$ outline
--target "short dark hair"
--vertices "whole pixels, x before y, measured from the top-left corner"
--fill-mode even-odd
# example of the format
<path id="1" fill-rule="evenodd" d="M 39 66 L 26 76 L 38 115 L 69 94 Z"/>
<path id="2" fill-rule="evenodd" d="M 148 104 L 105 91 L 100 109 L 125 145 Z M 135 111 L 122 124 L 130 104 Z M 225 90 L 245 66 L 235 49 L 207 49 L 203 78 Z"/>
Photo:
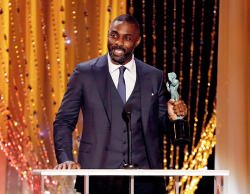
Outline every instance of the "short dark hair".
<path id="1" fill-rule="evenodd" d="M 121 15 L 114 19 L 114 22 L 113 20 L 112 24 L 116 21 L 120 21 L 127 22 L 127 23 L 135 25 L 136 29 L 139 30 L 140 33 L 140 25 L 136 18 L 133 16 L 129 14 L 124 14 L 122 15 Z"/>

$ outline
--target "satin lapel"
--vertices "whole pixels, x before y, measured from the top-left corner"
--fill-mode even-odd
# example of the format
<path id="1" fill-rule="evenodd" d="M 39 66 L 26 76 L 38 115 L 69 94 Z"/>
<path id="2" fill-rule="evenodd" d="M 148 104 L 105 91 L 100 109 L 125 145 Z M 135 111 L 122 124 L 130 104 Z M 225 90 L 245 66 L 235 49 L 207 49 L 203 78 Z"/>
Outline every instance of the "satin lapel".
<path id="1" fill-rule="evenodd" d="M 111 123 L 111 118 L 110 99 L 110 90 L 108 82 L 109 71 L 108 67 L 108 63 L 107 54 L 98 59 L 97 61 L 92 67 L 97 85 L 103 104 L 105 110 L 110 123 Z"/>
<path id="2" fill-rule="evenodd" d="M 144 133 L 147 129 L 147 126 L 149 114 L 150 105 L 152 94 L 152 88 L 150 80 L 150 74 L 146 67 L 142 62 L 135 58 L 136 65 L 137 67 L 137 71 L 139 75 L 138 77 L 139 77 L 141 89 L 141 106 L 142 122 Z"/>

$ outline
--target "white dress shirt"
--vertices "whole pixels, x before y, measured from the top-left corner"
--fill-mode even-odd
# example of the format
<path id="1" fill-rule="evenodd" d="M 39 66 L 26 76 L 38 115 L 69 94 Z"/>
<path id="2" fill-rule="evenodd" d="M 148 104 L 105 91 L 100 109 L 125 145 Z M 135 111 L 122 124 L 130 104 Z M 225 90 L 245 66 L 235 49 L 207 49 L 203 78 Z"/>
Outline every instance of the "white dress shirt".
<path id="1" fill-rule="evenodd" d="M 132 57 L 131 61 L 124 65 L 122 66 L 126 67 L 126 69 L 124 73 L 124 77 L 126 89 L 126 101 L 128 100 L 134 88 L 136 80 L 136 66 L 134 58 L 134 55 L 132 55 Z M 123 65 L 117 65 L 111 62 L 110 56 L 108 53 L 108 61 L 109 71 L 115 86 L 117 88 L 118 85 L 119 75 L 120 74 L 119 67 Z"/>

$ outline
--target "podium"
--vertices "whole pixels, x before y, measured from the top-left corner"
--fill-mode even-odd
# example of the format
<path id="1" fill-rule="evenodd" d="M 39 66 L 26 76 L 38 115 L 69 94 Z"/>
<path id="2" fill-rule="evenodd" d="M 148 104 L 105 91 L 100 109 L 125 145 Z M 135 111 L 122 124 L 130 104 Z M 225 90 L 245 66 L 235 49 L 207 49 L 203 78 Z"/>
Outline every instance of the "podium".
<path id="1" fill-rule="evenodd" d="M 175 177 L 175 194 L 179 194 L 179 181 L 181 176 L 212 176 L 216 177 L 216 188 L 220 188 L 220 194 L 224 193 L 222 188 L 223 184 L 223 176 L 229 176 L 229 170 L 166 170 L 160 169 L 162 170 L 149 169 L 151 170 L 137 169 L 133 170 L 127 169 L 82 169 L 80 170 L 33 170 L 34 187 L 34 194 L 44 194 L 44 176 L 72 176 L 79 175 L 84 176 L 84 184 L 85 194 L 89 194 L 89 176 L 130 176 L 130 184 L 129 186 L 130 190 L 130 194 L 134 194 L 134 176 L 168 176 Z"/>

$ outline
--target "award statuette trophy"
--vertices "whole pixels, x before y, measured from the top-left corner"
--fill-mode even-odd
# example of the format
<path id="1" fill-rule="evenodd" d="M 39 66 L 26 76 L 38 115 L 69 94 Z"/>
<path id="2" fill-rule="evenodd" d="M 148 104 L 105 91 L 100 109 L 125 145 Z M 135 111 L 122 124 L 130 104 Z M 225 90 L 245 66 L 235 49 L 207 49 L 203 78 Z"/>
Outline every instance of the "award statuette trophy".
<path id="1" fill-rule="evenodd" d="M 190 143 L 190 135 L 188 122 L 183 119 L 182 116 L 178 116 L 178 118 L 177 119 L 173 121 L 174 125 L 174 132 L 171 132 L 171 137 L 172 141 L 171 143 L 176 146 L 183 146 L 189 143 Z M 178 101 L 179 99 L 179 95 L 177 91 L 179 85 L 179 81 L 176 78 L 176 74 L 173 72 L 169 73 L 168 74 L 168 78 L 170 82 L 171 83 L 167 82 L 166 87 L 167 85 L 167 90 L 169 91 L 171 95 L 171 99 Z"/>

